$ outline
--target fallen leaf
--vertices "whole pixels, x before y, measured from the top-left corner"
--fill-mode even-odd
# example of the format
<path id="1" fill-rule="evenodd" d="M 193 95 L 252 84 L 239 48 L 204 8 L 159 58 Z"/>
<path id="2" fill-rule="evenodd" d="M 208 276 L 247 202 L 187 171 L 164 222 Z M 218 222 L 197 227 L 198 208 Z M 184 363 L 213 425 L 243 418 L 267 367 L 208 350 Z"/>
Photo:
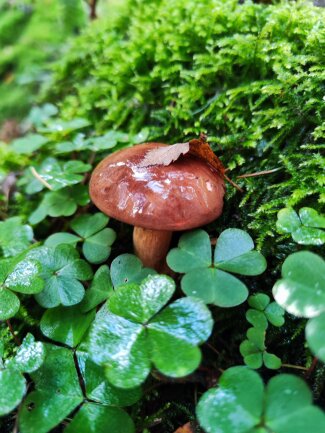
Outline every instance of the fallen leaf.
<path id="1" fill-rule="evenodd" d="M 16 177 L 15 173 L 11 172 L 3 179 L 3 180 L 1 184 L 0 189 L 2 191 L 5 196 L 7 201 L 9 200 L 9 197 L 11 193 L 15 186 L 17 178 Z"/>
<path id="2" fill-rule="evenodd" d="M 140 167 L 146 167 L 158 165 L 162 165 L 167 166 L 176 161 L 183 155 L 190 155 L 202 160 L 215 170 L 218 175 L 225 179 L 237 189 L 242 192 L 242 189 L 225 174 L 226 170 L 219 158 L 216 156 L 206 140 L 206 135 L 201 134 L 199 139 L 194 139 L 184 143 L 178 143 L 166 147 L 162 147 L 148 151 L 139 166 Z"/>
<path id="3" fill-rule="evenodd" d="M 184 143 L 179 143 L 166 147 L 161 147 L 148 151 L 143 160 L 139 165 L 139 167 L 146 167 L 156 165 L 162 165 L 167 166 L 178 159 L 182 154 L 184 155 L 190 151 L 190 142 Z"/>
<path id="4" fill-rule="evenodd" d="M 156 165 L 162 165 L 167 166 L 179 159 L 183 155 L 188 154 L 204 161 L 217 171 L 219 175 L 224 176 L 225 169 L 219 158 L 214 153 L 209 145 L 206 141 L 206 137 L 202 133 L 199 139 L 194 139 L 184 143 L 179 143 L 166 147 L 162 147 L 148 151 L 141 163 L 138 165 L 141 167 L 146 167 Z"/>
<path id="5" fill-rule="evenodd" d="M 191 428 L 191 423 L 188 423 L 183 426 L 177 429 L 174 433 L 194 433 L 194 431 L 192 427 Z"/>

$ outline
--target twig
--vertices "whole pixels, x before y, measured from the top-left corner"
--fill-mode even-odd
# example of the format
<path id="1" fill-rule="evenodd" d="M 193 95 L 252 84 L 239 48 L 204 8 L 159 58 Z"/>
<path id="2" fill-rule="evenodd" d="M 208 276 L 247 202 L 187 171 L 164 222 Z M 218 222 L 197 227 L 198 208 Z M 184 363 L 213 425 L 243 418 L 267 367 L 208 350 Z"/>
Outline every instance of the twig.
<path id="1" fill-rule="evenodd" d="M 38 173 L 34 167 L 30 167 L 30 169 L 34 177 L 41 182 L 44 186 L 50 190 L 54 190 L 53 189 L 48 183 L 45 179 L 43 179 L 41 175 Z"/>
<path id="2" fill-rule="evenodd" d="M 9 319 L 7 320 L 6 321 L 6 322 L 10 332 L 12 335 L 17 345 L 20 346 L 21 344 L 21 342 L 17 335 L 16 335 L 14 331 L 11 323 Z"/>
<path id="3" fill-rule="evenodd" d="M 308 368 L 301 366 L 294 365 L 290 364 L 282 364 L 282 368 L 283 367 L 289 368 L 302 370 L 307 371 L 308 369 Z"/>
<path id="4" fill-rule="evenodd" d="M 273 173 L 282 169 L 282 167 L 279 167 L 274 169 L 268 170 L 266 170 L 258 172 L 246 174 L 238 176 L 236 177 L 238 178 L 242 178 L 255 177 L 264 175 Z"/>
<path id="5" fill-rule="evenodd" d="M 231 185 L 235 187 L 238 191 L 243 192 L 243 189 L 241 188 L 234 182 L 225 174 L 223 174 L 223 176 Z"/>
<path id="6" fill-rule="evenodd" d="M 96 9 L 97 1 L 99 0 L 90 0 L 90 4 L 89 2 L 90 8 L 90 19 L 93 20 L 97 18 Z"/>

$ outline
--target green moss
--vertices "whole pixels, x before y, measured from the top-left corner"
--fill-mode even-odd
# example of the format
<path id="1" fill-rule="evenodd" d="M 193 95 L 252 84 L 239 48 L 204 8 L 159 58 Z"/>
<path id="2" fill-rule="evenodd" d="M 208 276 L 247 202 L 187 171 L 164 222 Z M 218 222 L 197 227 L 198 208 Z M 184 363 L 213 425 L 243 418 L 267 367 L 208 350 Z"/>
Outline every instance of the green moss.
<path id="1" fill-rule="evenodd" d="M 279 172 L 240 181 L 246 192 L 242 196 L 229 188 L 226 223 L 234 223 L 234 207 L 240 207 L 235 217 L 236 225 L 248 226 L 259 238 L 260 247 L 273 235 L 277 210 L 285 204 L 310 203 L 317 209 L 324 205 L 324 176 L 321 172 L 325 162 L 321 154 L 324 131 L 321 127 L 321 120 L 324 113 L 324 93 L 325 11 L 306 2 L 289 2 L 268 6 L 246 2 L 242 6 L 235 0 L 203 0 L 199 2 L 186 0 L 162 0 L 153 2 L 130 0 L 128 9 L 112 21 L 100 21 L 76 41 L 73 48 L 56 68 L 56 75 L 49 94 L 55 101 L 63 98 L 62 109 L 66 117 L 84 116 L 92 121 L 99 132 L 109 128 L 118 128 L 133 133 L 149 127 L 150 138 L 172 143 L 196 135 L 201 131 L 207 132 L 216 151 L 231 170 L 230 175 L 235 181 L 236 175 L 280 167 Z"/>

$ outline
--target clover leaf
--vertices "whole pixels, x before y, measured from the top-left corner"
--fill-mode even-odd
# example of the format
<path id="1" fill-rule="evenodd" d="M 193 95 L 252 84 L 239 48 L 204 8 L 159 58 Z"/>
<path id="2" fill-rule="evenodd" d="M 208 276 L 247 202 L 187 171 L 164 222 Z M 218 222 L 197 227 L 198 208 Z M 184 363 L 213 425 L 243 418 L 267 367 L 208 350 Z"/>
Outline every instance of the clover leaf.
<path id="1" fill-rule="evenodd" d="M 85 390 L 87 398 L 98 403 L 111 406 L 120 406 L 118 407 L 130 406 L 137 402 L 141 397 L 142 393 L 140 387 L 130 388 L 128 389 L 118 388 L 114 386 L 108 381 L 102 368 L 91 360 L 90 356 L 87 352 L 87 347 L 85 343 L 82 343 L 78 348 L 76 353 L 79 369 L 83 378 L 85 386 Z"/>
<path id="2" fill-rule="evenodd" d="M 93 215 L 88 214 L 82 215 L 76 218 L 71 222 L 70 226 L 78 236 L 63 232 L 59 232 L 52 235 L 46 240 L 45 245 L 54 247 L 60 244 L 69 243 L 75 245 L 78 241 L 83 241 L 82 251 L 85 257 L 89 262 L 98 264 L 104 262 L 109 257 L 111 250 L 111 246 L 116 238 L 116 234 L 113 229 L 105 227 L 110 219 L 102 213 L 97 213 Z"/>
<path id="3" fill-rule="evenodd" d="M 3 369 L 0 368 L 0 416 L 6 415 L 12 411 L 19 404 L 23 397 L 26 392 L 26 381 L 24 377 L 20 372 L 16 370 L 11 368 Z"/>
<path id="4" fill-rule="evenodd" d="M 244 231 L 237 229 L 227 229 L 220 234 L 214 254 L 214 258 L 212 262 L 212 253 L 209 235 L 204 230 L 197 230 L 184 234 L 180 239 L 178 247 L 170 251 L 167 257 L 167 262 L 170 268 L 176 272 L 185 273 L 181 281 L 182 290 L 189 296 L 198 297 L 206 303 L 211 303 L 221 307 L 232 307 L 243 303 L 248 295 L 248 290 L 245 284 L 228 272 L 249 276 L 261 274 L 266 268 L 266 262 L 262 254 L 254 250 L 254 243 L 250 236 Z"/>
<path id="5" fill-rule="evenodd" d="M 293 240 L 299 244 L 306 245 L 323 245 L 325 242 L 325 231 L 321 229 L 325 229 L 325 216 L 321 215 L 315 210 L 311 208 L 306 207 L 299 209 L 299 217 L 293 208 L 284 208 L 278 212 L 278 219 L 276 224 L 277 228 L 280 233 L 291 233 Z"/>
<path id="6" fill-rule="evenodd" d="M 156 271 L 150 268 L 143 267 L 142 263 L 139 258 L 134 255 L 130 254 L 122 254 L 114 259 L 111 264 L 111 276 L 112 282 L 115 288 L 130 283 L 140 283 L 145 278 L 150 275 L 155 275 Z"/>
<path id="7" fill-rule="evenodd" d="M 290 313 L 298 317 L 311 318 L 317 316 L 325 311 L 325 261 L 319 256 L 308 251 L 301 251 L 288 256 L 284 262 L 282 268 L 282 278 L 276 282 L 273 288 L 273 295 L 278 304 Z"/>
<path id="8" fill-rule="evenodd" d="M 109 269 L 107 265 L 101 265 L 96 272 L 90 286 L 87 290 L 84 298 L 80 305 L 80 311 L 85 313 L 93 309 L 106 300 L 113 292 L 113 288 Z"/>
<path id="9" fill-rule="evenodd" d="M 86 186 L 82 185 L 74 185 L 76 186 L 67 187 L 58 191 L 52 191 L 45 193 L 45 194 L 41 202 L 37 208 L 29 217 L 29 222 L 32 224 L 37 224 L 46 218 L 47 214 L 52 217 L 65 216 L 71 216 L 76 212 L 78 205 L 85 206 L 89 201 L 89 195 Z"/>
<path id="10" fill-rule="evenodd" d="M 39 293 L 43 290 L 44 284 L 43 280 L 41 278 L 41 267 L 39 262 L 33 259 L 23 258 L 22 260 L 16 259 L 6 259 L 0 260 L 0 320 L 6 320 L 14 316 L 20 308 L 20 302 L 18 297 L 14 292 L 29 294 L 35 294 Z"/>
<path id="11" fill-rule="evenodd" d="M 85 139 L 83 135 L 79 134 L 73 140 L 59 143 L 56 145 L 56 149 L 57 153 L 62 153 L 79 152 L 87 150 L 90 150 L 94 152 L 98 152 L 114 148 L 120 143 L 130 143 L 129 135 L 115 130 L 107 131 L 104 135 L 97 137 L 92 137 Z"/>
<path id="12" fill-rule="evenodd" d="M 268 321 L 274 326 L 279 327 L 284 324 L 284 309 L 275 302 L 270 303 L 270 299 L 268 295 L 262 293 L 258 293 L 253 295 L 248 298 L 248 303 L 252 308 L 247 311 L 246 316 L 247 320 L 255 327 L 264 327 L 265 330 L 268 326 Z"/>
<path id="13" fill-rule="evenodd" d="M 205 431 L 211 433 L 252 433 L 271 431 L 275 433 L 303 433 L 307 432 L 322 433 L 325 429 L 325 415 L 320 409 L 312 405 L 312 394 L 303 380 L 293 375 L 281 374 L 271 379 L 265 389 L 261 377 L 255 372 L 245 367 L 240 366 L 230 368 L 224 372 L 220 378 L 217 388 L 209 389 L 201 398 L 196 409 L 199 422 Z"/>
<path id="14" fill-rule="evenodd" d="M 324 336 L 325 326 L 325 261 L 319 256 L 308 251 L 302 251 L 289 255 L 282 266 L 282 278 L 276 282 L 273 288 L 273 295 L 277 302 L 288 312 L 298 317 L 310 318 L 306 327 L 306 339 L 313 353 L 325 363 L 325 340 Z"/>
<path id="15" fill-rule="evenodd" d="M 32 228 L 28 225 L 23 225 L 20 217 L 13 217 L 6 220 L 7 221 L 0 222 L 0 246 L 2 250 L 4 257 L 10 257 L 15 256 L 28 248 L 33 239 L 33 232 Z"/>
<path id="16" fill-rule="evenodd" d="M 10 365 L 15 367 L 15 369 L 21 372 L 26 373 L 31 373 L 35 371 L 40 368 L 45 358 L 45 349 L 43 343 L 39 342 L 35 342 L 35 338 L 31 333 L 27 334 L 22 343 L 19 347 L 16 354 L 14 358 L 10 363 Z"/>
<path id="17" fill-rule="evenodd" d="M 83 395 L 79 383 L 78 377 L 73 358 L 73 353 L 69 350 L 64 348 L 46 344 L 46 357 L 42 366 L 35 372 L 30 374 L 35 384 L 35 391 L 32 391 L 23 402 L 22 407 L 19 413 L 19 425 L 21 433 L 45 433 L 49 431 L 57 425 L 77 407 L 83 400 Z"/>
<path id="18" fill-rule="evenodd" d="M 87 401 L 79 410 L 71 422 L 64 431 L 66 433 L 134 433 L 135 429 L 133 421 L 127 413 L 121 409 L 116 407 L 111 407 L 101 406 Z"/>
<path id="19" fill-rule="evenodd" d="M 53 138 L 57 140 L 62 137 L 66 137 L 73 132 L 84 128 L 90 125 L 90 123 L 87 119 L 81 118 L 74 118 L 74 119 L 67 121 L 60 119 L 50 119 L 46 124 L 46 125 L 38 128 L 38 131 L 42 133 L 49 134 Z"/>
<path id="20" fill-rule="evenodd" d="M 11 143 L 11 145 L 15 152 L 22 154 L 29 154 L 34 152 L 42 147 L 49 142 L 49 139 L 43 136 L 44 135 L 34 134 L 30 134 L 26 136 L 15 140 Z"/>
<path id="21" fill-rule="evenodd" d="M 52 309 L 48 309 L 41 318 L 40 327 L 43 334 L 50 339 L 64 344 L 71 347 L 75 347 L 81 340 L 93 320 L 95 316 L 95 309 L 87 313 L 83 313 L 80 309 L 79 304 L 71 307 L 64 307 L 60 306 Z"/>
<path id="22" fill-rule="evenodd" d="M 0 362 L 0 417 L 12 411 L 20 402 L 26 392 L 26 381 L 22 373 L 30 373 L 38 369 L 43 363 L 45 355 L 43 343 L 35 342 L 34 338 L 31 334 L 27 334 L 17 352 L 16 356 L 11 360 L 6 363 L 6 369 Z"/>
<path id="23" fill-rule="evenodd" d="M 120 433 L 135 433 L 134 424 L 128 414 L 116 406 L 126 406 L 132 404 L 138 400 L 141 394 L 139 389 L 129 390 L 121 390 L 110 385 L 105 378 L 101 369 L 90 361 L 88 355 L 81 350 L 77 355 L 78 365 L 85 384 L 85 397 L 81 389 L 74 357 L 71 350 L 46 343 L 46 358 L 40 369 L 30 375 L 35 383 L 35 389 L 25 399 L 19 412 L 19 428 L 21 433 L 47 433 L 60 423 L 72 412 L 80 406 L 73 418 L 64 431 L 68 432 L 89 433 L 105 433 L 109 432 Z"/>
<path id="24" fill-rule="evenodd" d="M 79 183 L 84 179 L 82 173 L 89 171 L 92 166 L 81 161 L 74 160 L 63 163 L 52 157 L 48 157 L 42 161 L 42 164 L 38 167 L 36 167 L 36 172 L 49 186 L 54 191 Z M 27 183 L 25 190 L 27 194 L 34 194 L 44 189 L 45 185 L 39 179 L 34 177 L 32 174 L 31 167 L 26 172 L 24 179 L 19 184 Z"/>
<path id="25" fill-rule="evenodd" d="M 197 345 L 206 341 L 211 332 L 213 323 L 210 312 L 202 301 L 190 297 L 179 299 L 167 307 L 163 308 L 172 296 L 175 289 L 174 281 L 169 277 L 161 275 L 150 275 L 139 285 L 134 283 L 119 287 L 113 295 L 108 299 L 108 311 L 100 311 L 97 316 L 90 330 L 88 348 L 91 357 L 97 364 L 105 366 L 106 376 L 113 385 L 123 388 L 131 388 L 142 383 L 149 373 L 153 363 L 162 374 L 174 377 L 181 377 L 189 374 L 197 368 L 201 360 L 201 353 Z"/>
<path id="26" fill-rule="evenodd" d="M 65 306 L 70 306 L 80 303 L 84 296 L 85 290 L 81 282 L 92 278 L 92 270 L 88 263 L 81 259 L 76 249 L 70 245 L 60 245 L 55 248 L 41 247 L 33 249 L 29 252 L 28 257 L 37 259 L 41 264 L 42 269 L 41 276 L 44 281 L 44 290 L 36 295 L 35 297 L 39 304 L 46 308 L 54 308 L 61 304 Z"/>

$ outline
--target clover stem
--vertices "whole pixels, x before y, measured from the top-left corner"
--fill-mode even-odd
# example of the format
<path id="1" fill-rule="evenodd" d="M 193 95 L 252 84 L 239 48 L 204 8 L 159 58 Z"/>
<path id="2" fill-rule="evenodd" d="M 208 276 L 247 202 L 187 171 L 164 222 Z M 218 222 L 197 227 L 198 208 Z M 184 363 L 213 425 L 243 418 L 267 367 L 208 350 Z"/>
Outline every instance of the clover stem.
<path id="1" fill-rule="evenodd" d="M 163 272 L 167 270 L 166 259 L 167 252 L 168 252 L 172 236 L 172 232 L 163 230 L 154 230 L 138 227 L 134 227 L 133 236 L 133 244 L 135 253 L 142 262 L 145 267 L 150 267 L 154 269 L 158 272 Z"/>
<path id="2" fill-rule="evenodd" d="M 16 344 L 19 346 L 21 345 L 21 342 L 19 338 L 15 333 L 13 329 L 12 325 L 9 319 L 7 320 L 6 321 L 6 322 L 10 332 L 12 335 Z"/>

